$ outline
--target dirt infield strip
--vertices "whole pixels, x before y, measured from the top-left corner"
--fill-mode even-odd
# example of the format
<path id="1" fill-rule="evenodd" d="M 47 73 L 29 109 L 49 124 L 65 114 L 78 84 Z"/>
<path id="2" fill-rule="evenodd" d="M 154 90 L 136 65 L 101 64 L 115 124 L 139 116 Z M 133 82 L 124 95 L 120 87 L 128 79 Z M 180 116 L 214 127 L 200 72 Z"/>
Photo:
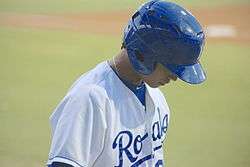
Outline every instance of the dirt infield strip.
<path id="1" fill-rule="evenodd" d="M 131 11 L 123 12 L 103 13 L 89 13 L 75 14 L 53 15 L 37 15 L 9 13 L 0 13 L 0 26 L 28 27 L 35 28 L 45 29 L 64 30 L 95 33 L 102 34 L 121 35 L 122 30 L 128 19 L 132 13 Z M 244 6 L 229 6 L 221 8 L 207 8 L 191 9 L 192 13 L 200 20 L 202 24 L 205 28 L 207 36 L 209 40 L 218 41 L 230 41 L 250 44 L 250 22 L 246 20 L 250 19 L 250 5 L 246 5 Z"/>

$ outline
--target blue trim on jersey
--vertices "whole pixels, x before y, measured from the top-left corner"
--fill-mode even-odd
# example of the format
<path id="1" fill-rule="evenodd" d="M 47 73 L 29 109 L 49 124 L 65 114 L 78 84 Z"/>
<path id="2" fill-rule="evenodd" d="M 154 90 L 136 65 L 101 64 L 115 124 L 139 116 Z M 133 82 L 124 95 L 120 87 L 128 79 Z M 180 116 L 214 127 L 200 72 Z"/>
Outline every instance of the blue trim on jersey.
<path id="1" fill-rule="evenodd" d="M 114 70 L 112 66 L 110 66 L 111 68 L 122 82 L 134 93 L 144 107 L 145 105 L 145 99 L 146 87 L 144 82 L 143 82 L 139 85 L 135 85 L 129 81 L 122 79 L 116 71 L 117 70 Z"/>
<path id="2" fill-rule="evenodd" d="M 61 156 L 56 156 L 48 160 L 53 160 L 55 158 L 60 158 L 68 160 L 75 163 L 76 164 L 81 167 L 85 167 L 83 166 L 77 162 L 71 159 Z M 52 163 L 53 165 L 53 162 Z"/>
<path id="3" fill-rule="evenodd" d="M 52 164 L 47 167 L 74 167 L 72 165 L 60 162 L 53 162 Z"/>

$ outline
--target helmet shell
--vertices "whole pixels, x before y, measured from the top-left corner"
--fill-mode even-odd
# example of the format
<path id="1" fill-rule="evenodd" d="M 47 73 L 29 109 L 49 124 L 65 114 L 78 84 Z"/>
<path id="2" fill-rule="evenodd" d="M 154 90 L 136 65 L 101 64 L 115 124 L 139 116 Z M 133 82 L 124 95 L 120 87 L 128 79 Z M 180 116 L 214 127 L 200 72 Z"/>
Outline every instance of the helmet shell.
<path id="1" fill-rule="evenodd" d="M 181 79 L 189 83 L 194 84 L 203 82 L 206 79 L 205 74 L 199 62 L 200 56 L 203 49 L 205 38 L 201 25 L 199 23 L 193 15 L 182 7 L 174 3 L 161 0 L 154 0 L 144 4 L 137 10 L 129 21 L 127 26 L 124 31 L 123 44 L 127 50 L 130 61 L 134 69 L 139 73 L 145 75 L 151 74 L 155 69 L 158 62 L 175 74 Z"/>

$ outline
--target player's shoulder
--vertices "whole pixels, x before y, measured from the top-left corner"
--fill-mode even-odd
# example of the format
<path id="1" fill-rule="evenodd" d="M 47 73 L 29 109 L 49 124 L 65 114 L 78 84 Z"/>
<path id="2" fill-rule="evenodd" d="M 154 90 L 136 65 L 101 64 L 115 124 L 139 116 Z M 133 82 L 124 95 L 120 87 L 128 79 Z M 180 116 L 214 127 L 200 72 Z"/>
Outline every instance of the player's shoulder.
<path id="1" fill-rule="evenodd" d="M 91 114 L 95 111 L 95 116 L 102 115 L 106 115 L 109 104 L 109 102 L 107 98 L 106 97 L 106 93 L 104 89 L 97 85 L 89 84 L 90 85 L 86 85 L 80 89 L 73 89 L 67 93 L 63 100 L 59 103 L 50 117 L 50 120 L 53 127 L 55 127 L 60 118 L 71 119 L 77 120 L 83 116 L 81 115 L 87 115 Z"/>
<path id="2" fill-rule="evenodd" d="M 106 100 L 107 100 L 107 93 L 104 87 L 101 86 L 97 84 L 87 84 L 83 86 L 82 85 L 81 89 L 72 89 L 72 90 L 68 92 L 68 96 L 70 96 L 72 98 L 82 100 L 90 100 L 97 104 L 100 104 Z"/>
<path id="3" fill-rule="evenodd" d="M 107 65 L 107 62 L 102 62 L 95 67 L 89 71 L 80 76 L 73 84 L 67 93 L 77 97 L 92 97 L 94 98 L 100 96 L 106 96 L 106 89 L 104 88 L 105 82 L 107 82 L 110 71 L 110 70 Z"/>
<path id="4" fill-rule="evenodd" d="M 97 65 L 92 69 L 81 75 L 73 84 L 70 89 L 80 89 L 86 85 L 96 84 L 97 85 L 106 80 L 107 80 L 109 75 L 111 71 L 108 65 L 107 61 L 103 61 L 105 62 L 102 62 Z"/>

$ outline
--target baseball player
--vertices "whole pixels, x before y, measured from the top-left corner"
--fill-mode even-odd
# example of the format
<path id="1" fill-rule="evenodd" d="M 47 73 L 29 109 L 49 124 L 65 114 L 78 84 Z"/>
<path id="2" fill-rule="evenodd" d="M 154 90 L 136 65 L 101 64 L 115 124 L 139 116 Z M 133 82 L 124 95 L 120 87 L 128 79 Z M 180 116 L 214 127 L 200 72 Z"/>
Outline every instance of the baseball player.
<path id="1" fill-rule="evenodd" d="M 124 36 L 121 52 L 111 60 L 100 63 L 94 68 L 80 77 L 72 86 L 66 95 L 54 111 L 50 118 L 52 129 L 52 139 L 49 157 L 47 164 L 50 167 L 161 167 L 165 164 L 163 152 L 163 144 L 167 134 L 170 116 L 169 108 L 162 93 L 157 87 L 176 80 L 178 78 L 190 84 L 198 84 L 204 81 L 206 77 L 199 61 L 205 39 L 202 27 L 191 13 L 176 4 L 160 0 L 154 0 L 144 4 L 137 10 L 129 21 L 124 31 Z"/>

